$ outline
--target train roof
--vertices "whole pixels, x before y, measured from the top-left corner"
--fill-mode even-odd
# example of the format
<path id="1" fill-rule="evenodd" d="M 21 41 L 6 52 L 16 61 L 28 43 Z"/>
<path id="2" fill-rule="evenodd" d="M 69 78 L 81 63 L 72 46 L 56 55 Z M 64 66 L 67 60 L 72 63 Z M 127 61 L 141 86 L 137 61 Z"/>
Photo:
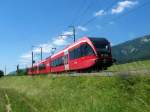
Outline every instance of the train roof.
<path id="1" fill-rule="evenodd" d="M 103 37 L 99 38 L 100 37 L 87 37 L 91 40 L 94 40 L 97 41 L 95 40 L 100 41 L 107 41 L 107 39 Z"/>
<path id="2" fill-rule="evenodd" d="M 103 44 L 103 43 L 106 44 L 104 43 L 108 44 L 110 42 L 105 38 L 101 38 L 93 37 L 89 37 L 89 39 L 93 42 L 97 41 L 98 43 Z"/>

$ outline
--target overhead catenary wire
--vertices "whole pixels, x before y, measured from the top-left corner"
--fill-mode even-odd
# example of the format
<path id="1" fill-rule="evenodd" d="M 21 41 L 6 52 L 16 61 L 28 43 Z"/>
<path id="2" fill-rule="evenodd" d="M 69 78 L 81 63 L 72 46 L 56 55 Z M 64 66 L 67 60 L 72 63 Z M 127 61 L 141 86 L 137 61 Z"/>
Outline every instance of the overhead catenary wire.
<path id="1" fill-rule="evenodd" d="M 130 14 L 139 9 L 144 7 L 145 6 L 150 5 L 150 0 L 147 1 L 140 5 L 135 8 L 134 8 L 123 14 L 119 16 L 115 17 L 109 21 L 113 21 L 113 22 L 118 20 Z M 109 22 L 108 22 L 104 24 L 103 27 L 109 25 Z"/>
<path id="2" fill-rule="evenodd" d="M 104 23 L 103 28 L 111 23 L 109 23 L 110 21 L 113 21 L 113 22 L 116 21 L 132 13 L 135 11 L 148 5 L 150 5 L 150 0 L 149 0 L 143 3 L 144 3 L 136 7 L 137 7 L 130 10 L 129 11 L 119 16 L 115 17 L 108 22 Z M 92 21 L 92 19 L 88 21 L 91 22 Z M 93 18 L 94 19 L 94 18 Z M 87 25 L 88 25 L 88 24 Z"/>
<path id="3" fill-rule="evenodd" d="M 80 15 L 81 17 L 81 13 L 82 15 L 84 10 L 85 10 L 87 4 L 88 6 L 87 2 L 88 4 L 88 0 L 82 0 L 82 3 L 80 4 L 78 10 L 77 8 L 77 12 L 75 12 L 74 16 L 75 14 L 75 16 L 72 21 L 68 26 L 71 25 L 76 25 L 74 24 L 78 21 L 79 17 Z"/>
<path id="4" fill-rule="evenodd" d="M 77 23 L 78 22 L 78 24 L 81 22 L 82 19 L 81 18 L 83 18 L 85 15 L 92 8 L 94 1 L 91 2 L 89 2 L 89 4 L 88 4 L 88 0 L 86 0 L 86 4 L 87 6 L 82 9 L 81 13 L 79 14 L 79 16 L 77 17 L 77 19 L 75 19 L 71 23 L 72 26 L 74 26 L 76 28 L 75 23 Z M 94 17 L 89 20 L 82 25 L 80 25 L 84 27 L 85 26 L 96 19 L 97 17 Z M 114 2 L 109 5 L 108 5 L 108 7 L 107 6 L 105 10 L 107 10 L 115 4 L 116 1 L 118 1 L 118 0 L 116 0 Z M 85 1 L 81 3 L 84 3 Z M 79 10 L 81 9 L 79 8 Z M 79 12 L 77 12 L 78 14 Z M 81 5 L 82 6 L 82 5 Z M 85 5 L 84 5 L 85 6 Z M 79 22 L 78 22 L 79 21 Z M 69 25 L 68 26 L 69 26 Z"/>
<path id="5" fill-rule="evenodd" d="M 74 26 L 75 29 L 77 26 L 75 26 L 75 23 L 77 23 L 78 22 L 78 25 L 81 22 L 82 19 L 81 18 L 83 18 L 85 15 L 92 7 L 94 2 L 93 1 L 92 2 L 89 2 L 89 4 L 87 4 L 87 7 L 85 7 L 77 19 L 76 19 L 76 22 L 75 19 L 72 22 L 71 25 Z M 94 21 L 97 17 L 94 17 L 87 21 L 86 23 L 84 23 L 83 25 L 81 25 L 83 27 L 90 23 L 90 22 Z M 107 6 L 105 10 L 107 10 L 114 5 L 116 1 L 118 1 L 118 0 L 115 0 L 113 3 L 110 4 L 110 5 L 108 5 L 108 7 Z M 88 1 L 88 0 L 87 0 Z M 88 2 L 87 3 L 88 3 Z M 79 20 L 80 20 L 80 21 Z M 79 21 L 79 22 L 78 21 Z"/>
<path id="6" fill-rule="evenodd" d="M 84 23 L 83 23 L 82 27 L 83 25 L 84 27 L 91 23 L 92 22 L 98 17 L 96 16 L 94 17 L 93 17 Z M 105 7 L 107 8 L 103 10 L 106 11 L 107 11 L 115 5 L 118 0 L 116 0 L 107 7 Z"/>
<path id="7" fill-rule="evenodd" d="M 80 24 L 81 20 L 82 22 L 82 17 L 83 19 L 86 14 L 92 7 L 94 3 L 94 0 L 93 0 L 88 3 L 90 4 L 87 4 L 87 6 L 80 15 L 81 16 L 77 17 L 76 23 Z M 75 23 L 74 22 L 74 24 L 75 24 Z"/>

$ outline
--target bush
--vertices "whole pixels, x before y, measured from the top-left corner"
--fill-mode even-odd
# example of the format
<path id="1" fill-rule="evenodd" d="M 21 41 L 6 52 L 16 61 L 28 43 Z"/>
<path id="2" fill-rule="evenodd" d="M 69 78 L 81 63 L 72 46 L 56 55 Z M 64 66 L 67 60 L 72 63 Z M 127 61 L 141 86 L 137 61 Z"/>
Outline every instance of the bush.
<path id="1" fill-rule="evenodd" d="M 19 70 L 17 75 L 27 75 L 27 69 L 21 69 Z"/>
<path id="2" fill-rule="evenodd" d="M 0 72 L 0 77 L 4 76 L 4 73 L 1 69 Z"/>

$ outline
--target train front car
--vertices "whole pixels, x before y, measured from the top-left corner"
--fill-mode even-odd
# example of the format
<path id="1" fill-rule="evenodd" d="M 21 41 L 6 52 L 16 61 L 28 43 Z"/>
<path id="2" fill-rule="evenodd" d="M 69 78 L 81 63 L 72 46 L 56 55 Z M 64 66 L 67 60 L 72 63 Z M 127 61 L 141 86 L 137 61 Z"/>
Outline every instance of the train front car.
<path id="1" fill-rule="evenodd" d="M 113 64 L 113 60 L 111 51 L 111 47 L 110 43 L 107 39 L 103 38 L 89 38 L 91 42 L 94 47 L 94 51 L 96 52 L 96 58 L 97 56 L 96 62 L 94 66 L 95 69 L 107 69 L 107 67 L 109 67 Z"/>

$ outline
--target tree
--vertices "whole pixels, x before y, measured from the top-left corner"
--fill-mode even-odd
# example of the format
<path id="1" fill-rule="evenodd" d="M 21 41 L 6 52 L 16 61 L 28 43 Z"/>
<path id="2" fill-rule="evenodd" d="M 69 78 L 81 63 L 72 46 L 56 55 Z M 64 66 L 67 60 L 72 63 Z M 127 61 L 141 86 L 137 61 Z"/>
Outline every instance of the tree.
<path id="1" fill-rule="evenodd" d="M 4 76 L 4 73 L 1 69 L 0 72 L 0 77 Z"/>

